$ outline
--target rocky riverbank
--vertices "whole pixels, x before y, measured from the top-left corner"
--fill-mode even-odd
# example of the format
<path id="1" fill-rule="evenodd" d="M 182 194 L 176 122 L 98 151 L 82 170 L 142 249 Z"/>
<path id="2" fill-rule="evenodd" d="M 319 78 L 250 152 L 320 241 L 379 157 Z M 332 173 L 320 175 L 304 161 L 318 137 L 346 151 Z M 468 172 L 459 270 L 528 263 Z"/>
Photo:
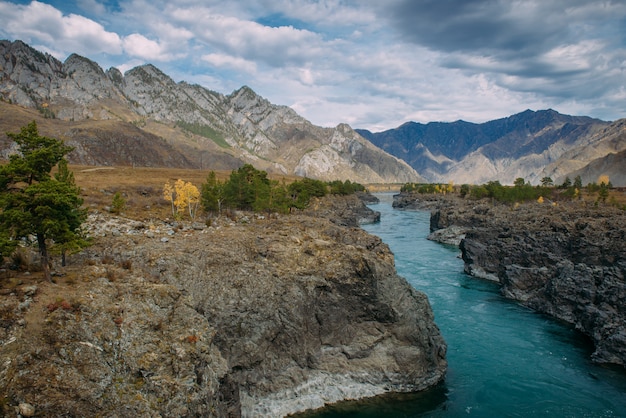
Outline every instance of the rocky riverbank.
<path id="1" fill-rule="evenodd" d="M 392 253 L 382 241 L 354 226 L 355 220 L 369 218 L 355 197 L 316 201 L 308 213 L 280 216 L 263 216 L 241 213 L 212 220 L 211 225 L 153 220 L 132 220 L 94 212 L 89 219 L 90 234 L 95 238 L 94 245 L 70 258 L 67 268 L 56 267 L 56 284 L 47 284 L 26 273 L 2 282 L 0 342 L 0 406 L 3 416 L 186 416 L 282 416 L 346 399 L 356 399 L 391 392 L 420 391 L 442 380 L 446 369 L 446 346 L 434 322 L 428 299 L 396 274 Z"/>
<path id="2" fill-rule="evenodd" d="M 579 201 L 551 203 L 532 202 L 514 206 L 483 201 L 464 200 L 454 196 L 430 198 L 424 203 L 414 195 L 398 198 L 399 205 L 408 208 L 431 207 L 431 239 L 459 244 L 467 273 L 477 277 L 499 282 L 504 296 L 515 300 L 537 311 L 571 323 L 594 341 L 595 349 L 592 357 L 595 362 L 626 365 L 626 212 L 607 205 L 594 205 Z M 439 202 L 433 206 L 433 199 Z"/>

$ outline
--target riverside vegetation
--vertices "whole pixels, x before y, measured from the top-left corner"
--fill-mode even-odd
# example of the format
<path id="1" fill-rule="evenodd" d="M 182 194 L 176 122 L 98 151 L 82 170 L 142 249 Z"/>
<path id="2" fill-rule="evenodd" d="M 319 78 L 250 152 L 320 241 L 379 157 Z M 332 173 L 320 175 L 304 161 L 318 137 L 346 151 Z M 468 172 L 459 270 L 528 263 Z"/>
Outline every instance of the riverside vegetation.
<path id="1" fill-rule="evenodd" d="M 354 193 L 344 194 L 341 189 L 359 187 L 347 182 L 327 184 L 294 178 L 276 182 L 250 166 L 229 173 L 121 167 L 74 167 L 75 181 L 88 212 L 78 234 L 90 245 L 67 253 L 67 263 L 63 267 L 51 245 L 51 282 L 44 280 L 36 252 L 23 241 L 7 260 L 0 283 L 0 412 L 5 416 L 191 416 L 282 416 L 346 399 L 355 399 L 390 392 L 420 391 L 439 382 L 446 372 L 446 345 L 435 324 L 428 299 L 396 274 L 392 253 L 381 240 L 357 228 L 359 220 L 376 218 Z M 203 203 L 210 209 L 213 196 L 222 196 L 224 205 L 213 213 L 196 214 L 195 221 L 182 210 L 173 215 L 170 202 L 163 198 L 163 185 L 180 177 L 189 182 L 214 178 L 212 185 L 201 186 Z M 294 203 L 279 207 L 269 205 L 268 195 L 249 185 L 270 185 L 269 197 L 284 194 Z M 239 210 L 232 199 L 239 199 L 252 210 Z M 60 243 L 57 235 L 50 235 L 48 244 Z M 246 191 L 255 190 L 254 200 Z M 340 194 L 329 195 L 335 187 Z"/>
<path id="2" fill-rule="evenodd" d="M 542 186 L 529 186 L 523 180 L 510 187 L 493 182 L 448 194 L 428 194 L 406 191 L 398 196 L 393 204 L 398 208 L 431 209 L 431 239 L 459 246 L 467 273 L 479 278 L 496 281 L 500 284 L 503 295 L 537 311 L 570 323 L 589 337 L 596 347 L 591 359 L 599 363 L 626 365 L 626 230 L 626 196 L 623 189 L 610 188 L 610 180 L 602 175 L 596 183 L 581 187 L 579 179 L 554 187 L 547 179 Z"/>

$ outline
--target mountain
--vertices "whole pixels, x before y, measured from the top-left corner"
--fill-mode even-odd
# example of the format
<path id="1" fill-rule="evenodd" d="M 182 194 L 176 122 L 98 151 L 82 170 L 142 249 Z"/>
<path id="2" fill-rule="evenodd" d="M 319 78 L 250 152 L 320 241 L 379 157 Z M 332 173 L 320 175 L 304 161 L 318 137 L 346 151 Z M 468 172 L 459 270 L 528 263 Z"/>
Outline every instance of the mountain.
<path id="1" fill-rule="evenodd" d="M 123 74 L 115 68 L 104 71 L 97 63 L 73 53 L 64 62 L 34 49 L 20 41 L 0 41 L 0 97 L 3 101 L 0 123 L 5 132 L 19 130 L 29 109 L 42 121 L 40 133 L 62 139 L 77 149 L 68 156 L 72 163 L 107 165 L 135 165 L 232 169 L 248 163 L 271 173 L 304 176 L 324 180 L 347 179 L 361 183 L 401 183 L 421 180 L 417 172 L 405 162 L 381 150 L 344 124 L 329 128 L 315 126 L 287 106 L 274 105 L 245 86 L 227 96 L 187 82 L 176 82 L 153 65 L 148 64 L 134 68 Z M 0 155 L 11 153 L 6 140 L 0 140 Z"/>
<path id="2" fill-rule="evenodd" d="M 550 109 L 538 111 L 527 110 L 509 117 L 479 124 L 460 121 L 449 123 L 436 122 L 425 124 L 409 122 L 397 128 L 378 133 L 357 129 L 358 133 L 389 153 L 405 160 L 429 182 L 473 183 L 478 184 L 496 179 L 505 184 L 512 184 L 519 176 L 537 185 L 544 176 L 551 176 L 555 180 L 564 178 L 595 160 L 625 149 L 624 132 L 624 119 L 613 123 L 587 117 L 567 116 Z M 590 168 L 586 175 L 590 181 L 595 181 L 600 174 Z"/>
<path id="3" fill-rule="evenodd" d="M 559 159 L 545 168 L 544 172 L 560 183 L 568 176 L 571 180 L 580 175 L 584 185 L 596 181 L 600 175 L 608 175 L 614 186 L 626 186 L 626 119 L 621 119 L 612 123 L 602 130 L 596 133 L 594 137 L 590 138 L 590 144 L 572 148 L 564 152 Z"/>

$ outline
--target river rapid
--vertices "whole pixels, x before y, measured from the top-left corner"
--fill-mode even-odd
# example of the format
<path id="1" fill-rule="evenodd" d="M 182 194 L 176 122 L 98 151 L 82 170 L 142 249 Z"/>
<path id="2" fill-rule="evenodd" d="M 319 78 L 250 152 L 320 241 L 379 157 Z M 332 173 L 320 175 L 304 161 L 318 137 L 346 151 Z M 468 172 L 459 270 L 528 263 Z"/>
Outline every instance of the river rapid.
<path id="1" fill-rule="evenodd" d="M 381 212 L 381 223 L 362 226 L 365 230 L 383 239 L 394 253 L 397 271 L 417 289 L 427 294 L 435 314 L 435 320 L 448 344 L 448 370 L 445 382 L 432 389 L 419 394 L 386 396 L 363 402 L 345 402 L 306 416 L 319 418 L 343 417 L 626 417 L 626 371 L 622 368 L 608 368 L 593 364 L 589 359 L 592 349 L 587 339 L 569 326 L 546 316 L 535 313 L 501 297 L 497 284 L 469 277 L 463 273 L 463 263 L 456 248 L 428 241 L 430 213 L 425 211 L 399 211 L 391 208 L 392 194 L 379 194 L 380 203 L 370 207 Z"/>

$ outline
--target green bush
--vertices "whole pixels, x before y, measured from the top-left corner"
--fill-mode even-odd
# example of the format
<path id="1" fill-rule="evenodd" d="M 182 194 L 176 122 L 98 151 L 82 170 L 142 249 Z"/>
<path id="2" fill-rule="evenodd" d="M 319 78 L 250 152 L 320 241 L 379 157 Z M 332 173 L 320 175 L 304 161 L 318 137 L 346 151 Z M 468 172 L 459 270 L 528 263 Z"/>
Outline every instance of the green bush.
<path id="1" fill-rule="evenodd" d="M 111 212 L 115 214 L 119 214 L 125 209 L 126 205 L 126 200 L 120 192 L 116 192 L 113 197 L 112 203 L 111 206 Z"/>

